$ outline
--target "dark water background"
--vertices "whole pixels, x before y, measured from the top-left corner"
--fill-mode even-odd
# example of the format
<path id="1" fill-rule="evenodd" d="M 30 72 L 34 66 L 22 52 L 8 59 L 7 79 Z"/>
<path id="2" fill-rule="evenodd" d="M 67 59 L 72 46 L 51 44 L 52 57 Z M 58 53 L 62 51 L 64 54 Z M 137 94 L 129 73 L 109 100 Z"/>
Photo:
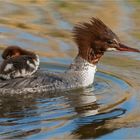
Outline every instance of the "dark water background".
<path id="1" fill-rule="evenodd" d="M 62 93 L 55 93 L 51 94 L 43 93 L 39 95 L 26 95 L 0 96 L 0 139 L 72 139 L 140 139 L 140 85 L 140 55 L 136 53 L 116 53 L 111 52 L 106 54 L 102 59 L 98 66 L 98 71 L 96 74 L 95 81 L 92 86 L 85 89 Z M 88 0 L 78 1 L 73 0 L 69 1 L 57 0 L 0 0 L 0 52 L 8 45 L 18 45 L 29 50 L 33 50 L 40 55 L 41 63 L 41 70 L 61 71 L 63 72 L 68 66 L 76 55 L 77 53 L 77 49 L 75 44 L 72 39 L 72 28 L 78 21 L 86 21 L 92 16 L 100 18 L 115 31 L 124 43 L 136 48 L 140 48 L 140 0 L 135 0 L 131 1 L 113 0 L 103 1 L 105 0 Z"/>

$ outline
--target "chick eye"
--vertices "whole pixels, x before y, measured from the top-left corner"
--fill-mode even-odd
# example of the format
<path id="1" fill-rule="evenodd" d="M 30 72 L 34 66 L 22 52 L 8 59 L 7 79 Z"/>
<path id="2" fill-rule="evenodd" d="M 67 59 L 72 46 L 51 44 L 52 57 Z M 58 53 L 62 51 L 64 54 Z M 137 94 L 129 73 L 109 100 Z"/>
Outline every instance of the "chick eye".
<path id="1" fill-rule="evenodd" d="M 107 43 L 109 44 L 113 44 L 115 42 L 112 40 L 108 40 Z"/>
<path id="2" fill-rule="evenodd" d="M 7 58 L 8 59 L 11 57 L 8 55 Z"/>

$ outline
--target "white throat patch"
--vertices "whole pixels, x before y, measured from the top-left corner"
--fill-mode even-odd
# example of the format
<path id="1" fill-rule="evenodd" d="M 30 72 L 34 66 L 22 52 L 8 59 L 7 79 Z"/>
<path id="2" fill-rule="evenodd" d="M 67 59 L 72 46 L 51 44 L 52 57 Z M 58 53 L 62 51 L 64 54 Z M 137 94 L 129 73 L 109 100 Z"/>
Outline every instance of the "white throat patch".
<path id="1" fill-rule="evenodd" d="M 96 72 L 96 65 L 94 65 L 92 64 L 80 57 L 77 57 L 74 62 L 71 66 L 72 66 L 70 70 L 72 72 L 76 73 L 77 78 L 78 76 L 79 82 L 80 83 L 81 83 L 83 87 L 85 87 L 91 85 L 93 83 L 95 74 Z"/>
<path id="2" fill-rule="evenodd" d="M 117 49 L 115 48 L 107 48 L 107 51 L 117 51 Z"/>
<path id="3" fill-rule="evenodd" d="M 90 64 L 89 65 L 87 61 L 87 65 L 85 70 L 81 71 L 82 75 L 81 74 L 82 82 L 83 86 L 88 86 L 92 84 L 94 80 L 94 78 L 96 71 L 96 66 L 94 66 Z"/>

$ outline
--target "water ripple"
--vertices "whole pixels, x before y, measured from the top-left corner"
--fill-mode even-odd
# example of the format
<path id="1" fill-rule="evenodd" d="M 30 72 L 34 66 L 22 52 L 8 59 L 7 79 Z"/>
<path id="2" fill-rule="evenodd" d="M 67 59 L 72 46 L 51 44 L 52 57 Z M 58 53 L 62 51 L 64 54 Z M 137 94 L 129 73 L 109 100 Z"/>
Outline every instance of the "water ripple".
<path id="1" fill-rule="evenodd" d="M 94 86 L 88 88 L 83 91 L 75 91 L 53 95 L 49 95 L 43 98 L 41 97 L 33 97 L 30 99 L 20 99 L 23 97 L 15 97 L 17 98 L 12 97 L 1 99 L 0 108 L 5 108 L 5 111 L 1 110 L 0 113 L 0 138 L 21 138 L 23 137 L 29 139 L 44 139 L 59 135 L 61 133 L 65 134 L 70 133 L 75 135 L 81 133 L 81 128 L 91 125 L 97 126 L 101 123 L 105 122 L 107 120 L 111 120 L 123 115 L 126 111 L 130 110 L 129 104 L 131 104 L 131 99 L 125 100 L 117 104 L 117 102 L 127 96 L 126 91 L 130 88 L 129 84 L 122 80 L 112 75 L 109 75 L 105 73 L 98 72 L 96 76 L 96 80 Z M 116 98 L 115 91 L 119 86 L 121 93 L 121 97 L 119 93 Z M 15 103 L 17 99 L 17 102 L 15 106 L 13 106 L 13 100 Z M 109 100 L 105 97 L 110 96 Z M 9 102 L 9 104 L 5 104 L 5 102 Z"/>

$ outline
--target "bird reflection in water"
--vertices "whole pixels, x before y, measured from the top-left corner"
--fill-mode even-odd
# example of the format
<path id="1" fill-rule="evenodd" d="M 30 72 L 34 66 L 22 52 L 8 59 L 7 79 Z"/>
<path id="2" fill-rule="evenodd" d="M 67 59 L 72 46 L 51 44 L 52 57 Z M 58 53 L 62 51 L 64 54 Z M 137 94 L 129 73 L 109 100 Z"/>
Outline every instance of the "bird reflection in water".
<path id="1" fill-rule="evenodd" d="M 6 138 L 17 138 L 28 137 L 33 135 L 37 135 L 38 137 L 44 133 L 44 138 L 48 138 L 53 137 L 53 134 L 55 131 L 63 129 L 64 133 L 67 129 L 71 134 L 66 136 L 68 138 L 72 135 L 75 139 L 75 136 L 79 138 L 94 138 L 110 133 L 116 129 L 114 128 L 107 128 L 106 125 L 108 120 L 114 119 L 124 114 L 126 110 L 121 108 L 117 109 L 111 109 L 107 111 L 102 112 L 100 108 L 100 104 L 99 104 L 94 92 L 92 87 L 86 89 L 73 91 L 71 92 L 57 93 L 51 94 L 53 93 L 43 93 L 39 95 L 33 95 L 29 96 L 23 95 L 19 95 L 8 97 L 2 97 L 0 100 L 0 120 L 5 120 L 0 122 L 0 136 L 5 135 L 6 133 Z M 7 127 L 7 132 L 2 132 L 1 130 Z M 32 125 L 28 128 L 29 124 Z M 51 133 L 52 135 L 47 135 Z M 65 123 L 65 127 L 63 126 Z M 66 130 L 64 130 L 65 128 L 66 126 Z"/>

